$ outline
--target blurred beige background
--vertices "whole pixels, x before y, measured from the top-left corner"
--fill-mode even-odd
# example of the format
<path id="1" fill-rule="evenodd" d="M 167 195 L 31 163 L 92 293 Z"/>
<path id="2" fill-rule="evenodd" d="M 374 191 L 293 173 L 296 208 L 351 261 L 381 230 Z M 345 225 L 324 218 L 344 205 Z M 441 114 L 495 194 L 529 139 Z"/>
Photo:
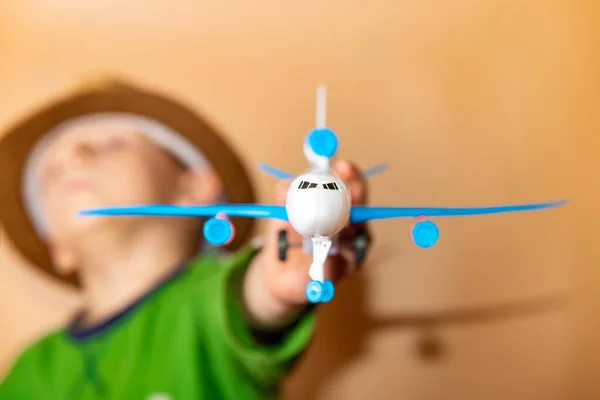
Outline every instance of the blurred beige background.
<path id="1" fill-rule="evenodd" d="M 157 2 L 145 1 L 5 0 L 0 7 L 0 124 L 5 127 L 70 86 L 75 80 L 97 73 L 114 73 L 177 96 L 214 122 L 244 156 L 250 169 L 260 160 L 295 172 L 305 167 L 300 143 L 314 122 L 314 89 L 319 82 L 328 85 L 328 122 L 341 138 L 340 153 L 364 167 L 387 160 L 391 170 L 371 181 L 373 205 L 477 205 L 570 198 L 569 207 L 540 213 L 438 220 L 442 235 L 435 249 L 417 249 L 408 238 L 412 221 L 381 221 L 374 224 L 377 243 L 367 270 L 340 285 L 335 301 L 323 307 L 316 341 L 286 386 L 287 399 L 513 399 L 600 399 L 600 360 L 599 247 L 594 241 L 600 220 L 592 208 L 600 198 L 597 179 L 600 118 L 600 52 L 597 4 L 563 0 L 350 1 L 248 2 L 226 0 Z M 74 294 L 43 279 L 25 265 L 10 265 L 0 264 L 0 368 L 5 372 L 20 349 L 38 335 L 60 324 L 78 302 Z M 253 173 L 263 201 L 271 201 L 272 178 Z"/>

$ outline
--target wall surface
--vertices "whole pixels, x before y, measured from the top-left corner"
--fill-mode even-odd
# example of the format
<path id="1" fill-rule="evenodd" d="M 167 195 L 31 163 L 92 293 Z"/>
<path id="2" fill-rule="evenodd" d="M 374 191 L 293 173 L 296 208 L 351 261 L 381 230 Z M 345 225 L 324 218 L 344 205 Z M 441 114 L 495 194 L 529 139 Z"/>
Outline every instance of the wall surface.
<path id="1" fill-rule="evenodd" d="M 411 221 L 383 221 L 373 224 L 377 242 L 368 269 L 341 284 L 335 301 L 322 308 L 316 341 L 286 386 L 287 399 L 487 399 L 600 399 L 600 384 L 595 378 L 600 367 L 600 349 L 595 338 L 600 329 L 598 247 L 594 242 L 599 220 L 592 208 L 600 197 L 596 176 L 600 101 L 597 5 L 566 0 L 472 1 L 306 1 L 289 4 L 272 0 L 257 3 L 226 0 L 157 2 L 5 0 L 0 7 L 0 125 L 6 126 L 82 78 L 101 73 L 113 73 L 178 96 L 212 121 L 244 156 L 250 168 L 260 160 L 292 171 L 305 168 L 300 142 L 314 122 L 314 88 L 319 82 L 328 85 L 330 126 L 339 133 L 342 155 L 366 167 L 385 160 L 391 169 L 371 182 L 372 203 L 384 205 L 477 205 L 570 198 L 569 207 L 550 212 L 438 220 L 441 236 L 437 247 L 425 251 L 410 244 Z M 65 320 L 78 302 L 76 295 L 38 276 L 26 263 L 0 263 L 0 363 L 5 371 L 22 345 Z M 253 173 L 263 201 L 271 201 L 272 179 Z"/>

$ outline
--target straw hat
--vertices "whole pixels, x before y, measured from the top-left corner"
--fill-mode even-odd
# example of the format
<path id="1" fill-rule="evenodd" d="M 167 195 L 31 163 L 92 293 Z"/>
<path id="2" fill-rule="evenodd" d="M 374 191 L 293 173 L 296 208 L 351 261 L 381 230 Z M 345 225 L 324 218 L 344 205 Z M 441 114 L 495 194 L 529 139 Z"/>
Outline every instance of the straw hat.
<path id="1" fill-rule="evenodd" d="M 55 274 L 47 249 L 34 224 L 23 196 L 23 176 L 32 150 L 44 135 L 58 125 L 74 118 L 101 113 L 123 113 L 148 118 L 174 131 L 201 153 L 222 180 L 227 203 L 253 203 L 255 199 L 249 175 L 235 152 L 213 128 L 197 114 L 171 98 L 126 84 L 120 81 L 102 79 L 88 84 L 32 113 L 8 130 L 0 140 L 0 220 L 5 230 L 21 253 L 47 273 L 62 280 L 76 284 L 76 277 L 60 277 Z M 253 219 L 232 218 L 236 231 L 236 237 L 226 249 L 235 250 L 248 240 L 252 233 Z"/>

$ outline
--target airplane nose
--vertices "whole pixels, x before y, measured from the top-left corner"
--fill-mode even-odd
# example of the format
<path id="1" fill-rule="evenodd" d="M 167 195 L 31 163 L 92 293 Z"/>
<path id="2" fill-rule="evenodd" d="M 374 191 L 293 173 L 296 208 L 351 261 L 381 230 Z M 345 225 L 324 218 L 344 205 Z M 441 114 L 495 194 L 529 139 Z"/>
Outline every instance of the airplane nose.
<path id="1" fill-rule="evenodd" d="M 336 136 L 332 130 L 325 128 L 316 128 L 311 131 L 307 136 L 306 141 L 313 153 L 319 156 L 330 158 L 336 153 L 338 145 L 338 141 Z"/>

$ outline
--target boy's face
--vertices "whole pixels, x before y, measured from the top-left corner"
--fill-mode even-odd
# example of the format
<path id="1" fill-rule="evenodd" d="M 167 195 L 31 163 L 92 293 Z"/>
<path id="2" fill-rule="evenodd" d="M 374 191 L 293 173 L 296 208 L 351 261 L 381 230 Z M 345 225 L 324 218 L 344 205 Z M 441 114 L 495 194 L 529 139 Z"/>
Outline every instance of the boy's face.
<path id="1" fill-rule="evenodd" d="M 188 172 L 165 151 L 151 142 L 142 135 L 127 129 L 99 124 L 68 129 L 53 139 L 41 158 L 38 171 L 41 188 L 43 211 L 47 222 L 51 243 L 71 243 L 93 231 L 106 228 L 115 229 L 127 223 L 127 218 L 82 217 L 77 214 L 81 209 L 106 206 L 161 203 L 166 204 L 180 204 L 210 201 L 206 196 L 198 195 L 199 191 L 214 191 L 214 187 L 197 187 L 208 182 L 199 182 L 192 172 Z"/>

